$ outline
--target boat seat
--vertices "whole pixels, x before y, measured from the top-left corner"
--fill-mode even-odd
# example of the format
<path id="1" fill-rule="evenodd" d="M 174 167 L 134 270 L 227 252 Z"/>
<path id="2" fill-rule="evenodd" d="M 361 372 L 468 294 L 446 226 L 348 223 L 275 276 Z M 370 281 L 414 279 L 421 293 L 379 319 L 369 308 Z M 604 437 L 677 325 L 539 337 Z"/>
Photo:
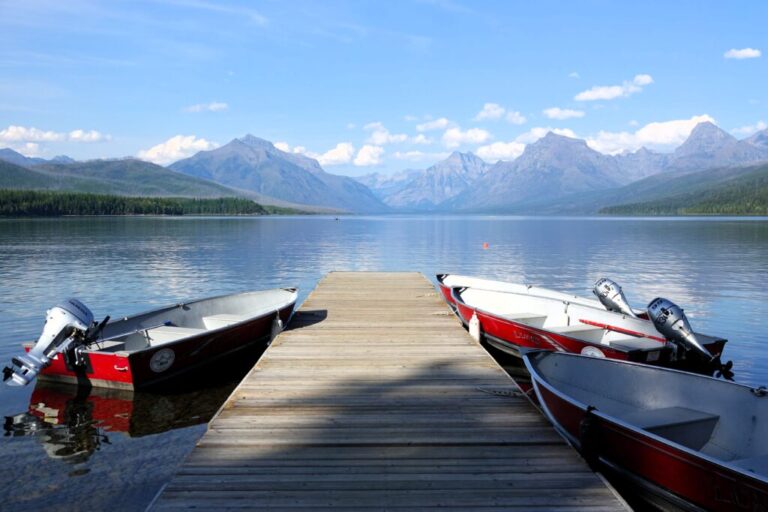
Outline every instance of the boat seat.
<path id="1" fill-rule="evenodd" d="M 513 313 L 501 315 L 504 319 L 517 322 L 524 324 L 533 326 L 537 327 L 541 327 L 548 316 L 537 313 L 525 312 L 520 313 Z"/>
<path id="2" fill-rule="evenodd" d="M 203 324 L 209 330 L 221 328 L 246 320 L 248 317 L 238 315 L 224 314 L 217 314 L 219 315 L 214 315 L 202 317 Z"/>
<path id="3" fill-rule="evenodd" d="M 174 326 L 159 326 L 145 331 L 149 339 L 149 346 L 155 346 L 175 341 L 202 333 L 206 332 L 206 329 L 187 328 Z"/>
<path id="4" fill-rule="evenodd" d="M 729 463 L 741 468 L 746 469 L 751 472 L 763 475 L 768 475 L 768 455 L 758 455 L 750 457 L 733 460 Z"/>
<path id="5" fill-rule="evenodd" d="M 632 350 L 659 349 L 663 347 L 663 343 L 646 338 L 631 337 L 629 338 L 623 338 L 609 341 L 609 346 L 614 346 L 621 349 Z"/>
<path id="6" fill-rule="evenodd" d="M 683 407 L 668 407 L 664 408 L 639 410 L 620 416 L 621 420 L 657 435 L 695 450 L 699 450 L 708 442 L 719 419 L 718 415 Z"/>
<path id="7" fill-rule="evenodd" d="M 546 327 L 546 329 L 550 331 L 584 341 L 596 343 L 600 343 L 604 334 L 604 329 L 584 324 L 573 324 L 575 325 Z"/>

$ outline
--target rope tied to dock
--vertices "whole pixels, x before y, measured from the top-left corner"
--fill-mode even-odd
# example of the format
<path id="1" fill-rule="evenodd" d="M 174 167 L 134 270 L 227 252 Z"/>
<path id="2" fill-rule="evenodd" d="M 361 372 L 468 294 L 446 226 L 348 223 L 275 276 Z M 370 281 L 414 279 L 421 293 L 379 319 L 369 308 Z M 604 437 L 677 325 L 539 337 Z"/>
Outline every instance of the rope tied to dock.
<path id="1" fill-rule="evenodd" d="M 523 398 L 529 395 L 528 394 L 518 390 L 507 390 L 489 389 L 480 387 L 476 387 L 476 390 L 489 394 L 497 396 L 510 397 Z"/>

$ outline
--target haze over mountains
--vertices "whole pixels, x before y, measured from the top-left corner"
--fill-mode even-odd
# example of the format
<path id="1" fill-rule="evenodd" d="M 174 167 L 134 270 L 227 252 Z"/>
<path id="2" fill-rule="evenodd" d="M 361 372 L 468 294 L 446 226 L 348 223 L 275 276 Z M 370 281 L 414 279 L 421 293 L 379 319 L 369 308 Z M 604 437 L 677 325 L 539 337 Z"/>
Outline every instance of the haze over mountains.
<path id="1" fill-rule="evenodd" d="M 686 141 L 672 153 L 657 153 L 644 148 L 632 153 L 605 155 L 590 148 L 585 141 L 551 133 L 528 145 L 518 159 L 490 164 L 471 153 L 454 152 L 447 158 L 425 169 L 410 169 L 391 175 L 371 174 L 354 179 L 327 173 L 315 159 L 299 154 L 282 151 L 267 141 L 248 134 L 220 147 L 176 162 L 167 168 L 134 159 L 75 162 L 64 156 L 51 160 L 25 157 L 7 148 L 0 152 L 0 187 L 77 190 L 132 195 L 165 195 L 211 197 L 232 196 L 249 197 L 264 203 L 293 206 L 310 205 L 330 211 L 362 213 L 404 212 L 497 212 L 554 214 L 561 213 L 595 213 L 602 208 L 632 202 L 656 200 L 673 188 L 678 194 L 687 186 L 716 188 L 746 172 L 760 172 L 745 166 L 768 161 L 768 129 L 740 141 L 711 123 L 705 122 L 696 126 Z"/>

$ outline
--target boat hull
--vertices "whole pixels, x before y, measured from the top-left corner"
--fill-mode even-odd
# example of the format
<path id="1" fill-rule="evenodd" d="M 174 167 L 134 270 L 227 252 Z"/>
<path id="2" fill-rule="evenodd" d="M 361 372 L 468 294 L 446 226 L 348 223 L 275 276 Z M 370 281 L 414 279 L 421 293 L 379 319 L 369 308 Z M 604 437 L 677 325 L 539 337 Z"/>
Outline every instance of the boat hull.
<path id="1" fill-rule="evenodd" d="M 86 363 L 83 367 L 75 367 L 69 364 L 64 354 L 57 354 L 49 366 L 43 369 L 38 376 L 39 380 L 89 386 L 134 390 L 150 388 L 162 383 L 180 378 L 186 373 L 194 371 L 247 348 L 258 346 L 266 348 L 271 340 L 272 331 L 276 316 L 280 316 L 282 324 L 286 325 L 292 315 L 294 304 L 292 303 L 283 308 L 249 320 L 230 328 L 210 331 L 174 342 L 133 352 L 114 352 L 85 351 Z M 24 345 L 27 352 L 33 345 Z"/>
<path id="2" fill-rule="evenodd" d="M 588 407 L 557 391 L 541 378 L 526 358 L 526 365 L 531 375 L 536 395 L 543 410 L 558 431 L 581 452 L 587 461 L 629 478 L 671 506 L 687 510 L 746 511 L 768 510 L 768 483 L 730 469 L 665 441 L 657 436 L 614 420 L 596 410 L 588 411 Z"/>

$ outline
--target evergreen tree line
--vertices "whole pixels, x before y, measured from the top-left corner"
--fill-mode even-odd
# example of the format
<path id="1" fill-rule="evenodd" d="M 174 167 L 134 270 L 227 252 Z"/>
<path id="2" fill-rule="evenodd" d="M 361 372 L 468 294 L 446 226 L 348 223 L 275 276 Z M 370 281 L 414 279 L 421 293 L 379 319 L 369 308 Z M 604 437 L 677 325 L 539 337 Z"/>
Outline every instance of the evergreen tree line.
<path id="1" fill-rule="evenodd" d="M 768 173 L 760 172 L 722 185 L 718 188 L 646 202 L 620 205 L 603 208 L 599 213 L 615 215 L 745 215 L 764 216 L 768 215 Z"/>
<path id="2" fill-rule="evenodd" d="M 76 215 L 260 215 L 269 213 L 263 206 L 248 199 L 231 197 L 207 199 L 166 197 L 134 197 L 80 193 L 23 190 L 0 190 L 0 216 L 53 216 Z"/>

